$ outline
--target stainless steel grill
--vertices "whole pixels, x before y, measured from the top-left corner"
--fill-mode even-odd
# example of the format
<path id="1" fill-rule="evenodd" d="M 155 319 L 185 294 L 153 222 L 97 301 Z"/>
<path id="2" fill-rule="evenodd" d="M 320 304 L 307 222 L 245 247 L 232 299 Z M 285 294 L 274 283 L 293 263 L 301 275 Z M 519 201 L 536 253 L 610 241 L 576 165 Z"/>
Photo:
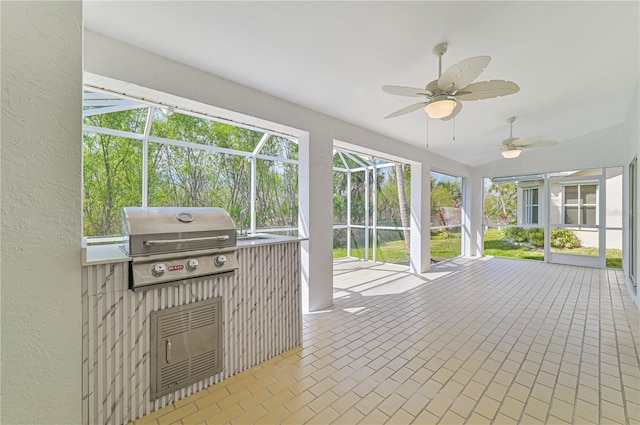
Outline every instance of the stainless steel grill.
<path id="1" fill-rule="evenodd" d="M 234 272 L 238 267 L 236 248 L 236 228 L 230 216 L 224 209 L 212 207 L 208 208 L 152 208 L 128 207 L 123 209 L 123 235 L 125 249 L 131 257 L 129 278 L 130 288 L 134 290 L 143 289 L 152 285 L 167 284 L 174 284 L 198 277 Z"/>

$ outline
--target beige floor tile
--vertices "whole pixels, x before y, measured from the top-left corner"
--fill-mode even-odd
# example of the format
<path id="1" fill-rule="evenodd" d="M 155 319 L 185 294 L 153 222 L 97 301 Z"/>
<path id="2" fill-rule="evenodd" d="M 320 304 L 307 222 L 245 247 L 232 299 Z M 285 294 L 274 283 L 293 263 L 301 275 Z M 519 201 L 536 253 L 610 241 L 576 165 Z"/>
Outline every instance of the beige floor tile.
<path id="1" fill-rule="evenodd" d="M 548 413 L 549 407 L 550 407 L 548 403 L 539 400 L 534 398 L 530 398 L 526 403 L 524 412 L 528 415 L 533 417 L 541 421 L 545 421 Z"/>
<path id="2" fill-rule="evenodd" d="M 192 404 L 185 405 L 178 409 L 174 409 L 174 410 L 164 415 L 160 416 L 157 420 L 159 425 L 168 425 L 185 417 L 197 411 L 198 410 L 195 404 L 191 403 Z"/>
<path id="3" fill-rule="evenodd" d="M 410 414 L 402 409 L 398 409 L 389 419 L 386 423 L 392 425 L 400 425 L 409 424 L 416 420 L 416 417 Z M 426 423 L 431 423 L 429 422 L 423 422 Z"/>
<path id="4" fill-rule="evenodd" d="M 208 393 L 203 397 L 196 398 L 195 401 L 196 406 L 200 409 L 204 408 L 208 406 L 213 403 L 215 403 L 219 400 L 224 398 L 230 394 L 227 388 L 224 387 L 220 388 L 216 388 L 217 384 L 211 387 L 210 386 Z M 183 400 L 187 400 L 191 398 L 189 397 Z"/>
<path id="5" fill-rule="evenodd" d="M 379 410 L 375 409 L 364 417 L 361 423 L 369 425 L 384 424 L 389 420 L 389 416 L 388 416 Z"/>
<path id="6" fill-rule="evenodd" d="M 331 424 L 346 425 L 352 425 L 361 422 L 364 416 L 361 412 L 354 408 L 351 408 L 346 411 L 335 420 Z"/>
<path id="7" fill-rule="evenodd" d="M 500 403 L 491 398 L 487 396 L 482 396 L 473 410 L 488 419 L 493 419 L 500 405 Z"/>
<path id="8" fill-rule="evenodd" d="M 439 417 L 442 417 L 452 404 L 453 400 L 441 394 L 437 394 L 429 403 L 426 407 L 426 410 Z"/>
<path id="9" fill-rule="evenodd" d="M 493 422 L 494 424 L 505 425 L 515 425 L 519 424 L 519 421 L 515 420 L 511 417 L 507 416 L 499 411 L 495 418 Z"/>
<path id="10" fill-rule="evenodd" d="M 468 417 L 476 404 L 476 400 L 474 400 L 464 395 L 461 395 L 455 399 L 453 403 L 449 409 L 464 418 Z"/>
<path id="11" fill-rule="evenodd" d="M 299 410 L 294 414 L 282 420 L 281 424 L 287 424 L 296 425 L 300 424 L 305 423 L 313 418 L 315 414 L 311 409 L 307 407 L 303 407 L 303 408 Z"/>
<path id="12" fill-rule="evenodd" d="M 247 411 L 241 415 L 231 420 L 231 424 L 250 424 L 260 422 L 262 417 L 266 416 L 269 412 L 261 406 L 255 406 L 255 407 Z"/>
<path id="13" fill-rule="evenodd" d="M 500 384 L 496 382 L 492 382 L 486 389 L 484 394 L 490 397 L 499 402 L 501 402 L 505 397 L 508 390 L 508 387 Z"/>
<path id="14" fill-rule="evenodd" d="M 270 410 L 268 414 L 260 418 L 257 422 L 259 424 L 264 425 L 279 424 L 283 420 L 292 414 L 284 408 L 280 406 Z"/>
<path id="15" fill-rule="evenodd" d="M 244 413 L 242 409 L 237 405 L 234 405 L 227 409 L 223 410 L 207 419 L 206 420 L 207 425 L 215 425 L 229 422 L 236 417 Z"/>
<path id="16" fill-rule="evenodd" d="M 502 403 L 499 409 L 499 412 L 517 421 L 520 417 L 524 409 L 524 403 L 508 396 Z"/>
<path id="17" fill-rule="evenodd" d="M 371 392 L 353 406 L 366 416 L 381 403 L 385 399 L 375 392 Z"/>
<path id="18" fill-rule="evenodd" d="M 582 400 L 578 400 L 575 406 L 575 414 L 576 418 L 584 419 L 594 423 L 598 423 L 600 416 L 599 406 L 588 403 Z"/>
<path id="19" fill-rule="evenodd" d="M 525 425 L 534 425 L 545 424 L 545 421 L 540 420 L 531 416 L 525 414 L 521 417 L 520 422 L 520 424 Z"/>
<path id="20" fill-rule="evenodd" d="M 483 261 L 457 259 L 442 267 L 456 267 L 455 275 L 442 277 L 426 285 L 400 267 L 360 262 L 336 262 L 334 307 L 324 314 L 303 316 L 305 344 L 137 420 L 135 424 L 207 424 L 236 423 L 277 424 L 281 423 L 400 424 L 462 423 L 475 424 L 542 423 L 640 423 L 640 375 L 637 358 L 639 333 L 633 329 L 640 316 L 626 297 L 624 278 L 616 272 L 524 261 L 495 259 Z M 343 288 L 353 294 L 370 292 L 365 296 L 344 297 Z M 386 282 L 392 282 L 393 292 L 385 291 Z M 357 315 L 348 311 L 353 307 L 361 309 Z M 519 276 L 506 282 L 503 276 Z"/>
<path id="21" fill-rule="evenodd" d="M 330 391 L 323 393 L 320 397 L 316 398 L 312 401 L 308 403 L 308 407 L 312 409 L 314 412 L 319 413 L 332 405 L 335 401 L 339 399 L 335 394 Z"/>
<path id="22" fill-rule="evenodd" d="M 486 385 L 481 384 L 474 381 L 471 381 L 465 388 L 462 393 L 473 400 L 479 400 L 482 394 L 486 390 Z"/>
<path id="23" fill-rule="evenodd" d="M 425 424 L 436 424 L 440 418 L 425 410 L 426 411 L 423 411 L 416 417 L 412 423 L 418 425 Z"/>
<path id="24" fill-rule="evenodd" d="M 492 422 L 491 420 L 477 413 L 473 413 L 467 420 L 468 425 L 469 424 L 478 425 L 491 424 Z"/>
<path id="25" fill-rule="evenodd" d="M 217 404 L 213 403 L 200 409 L 189 415 L 180 417 L 184 425 L 197 424 L 202 422 L 217 414 L 222 411 Z"/>
<path id="26" fill-rule="evenodd" d="M 401 396 L 397 394 L 392 394 L 379 404 L 377 408 L 387 416 L 392 417 L 395 413 L 407 400 Z"/>
<path id="27" fill-rule="evenodd" d="M 602 417 L 610 421 L 614 421 L 616 423 L 624 423 L 626 420 L 624 408 L 616 404 L 611 403 L 603 400 L 601 403 L 601 413 Z"/>
<path id="28" fill-rule="evenodd" d="M 419 393 L 416 393 L 409 397 L 406 401 L 401 407 L 406 411 L 411 414 L 415 417 L 423 410 L 424 410 L 431 400 L 431 398 L 425 396 Z"/>
<path id="29" fill-rule="evenodd" d="M 451 411 L 448 411 L 442 418 L 440 422 L 438 423 L 448 425 L 453 425 L 464 424 L 465 420 L 466 419 L 458 415 Z"/>
<path id="30" fill-rule="evenodd" d="M 315 400 L 316 398 L 311 392 L 307 390 L 300 393 L 296 395 L 292 398 L 284 403 L 283 404 L 284 407 L 288 412 L 293 413 Z"/>

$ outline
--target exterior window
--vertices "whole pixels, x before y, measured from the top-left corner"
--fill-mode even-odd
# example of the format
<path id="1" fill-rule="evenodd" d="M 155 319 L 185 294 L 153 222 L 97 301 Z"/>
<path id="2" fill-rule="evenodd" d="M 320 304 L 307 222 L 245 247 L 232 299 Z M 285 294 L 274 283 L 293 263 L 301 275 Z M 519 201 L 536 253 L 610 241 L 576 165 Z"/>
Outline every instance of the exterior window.
<path id="1" fill-rule="evenodd" d="M 527 188 L 522 190 L 523 196 L 523 224 L 530 225 L 537 225 L 539 222 L 539 192 L 538 188 Z"/>
<path id="2" fill-rule="evenodd" d="M 597 225 L 597 184 L 579 184 L 577 185 L 570 185 L 564 186 L 564 201 L 563 205 L 564 215 L 564 224 L 583 225 Z"/>

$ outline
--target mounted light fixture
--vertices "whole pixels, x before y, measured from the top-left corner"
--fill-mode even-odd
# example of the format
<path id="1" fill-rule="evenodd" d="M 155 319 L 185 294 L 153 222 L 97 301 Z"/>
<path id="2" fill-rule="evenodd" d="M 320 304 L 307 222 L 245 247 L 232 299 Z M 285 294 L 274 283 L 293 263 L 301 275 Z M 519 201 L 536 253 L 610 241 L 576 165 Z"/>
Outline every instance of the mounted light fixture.
<path id="1" fill-rule="evenodd" d="M 436 119 L 448 117 L 452 113 L 455 108 L 457 104 L 455 100 L 450 99 L 443 97 L 442 99 L 438 99 L 431 102 L 426 105 L 424 109 L 430 118 Z"/>
<path id="2" fill-rule="evenodd" d="M 516 148 L 510 148 L 501 152 L 502 155 L 505 159 L 509 159 L 516 158 L 521 154 L 522 150 L 520 148 L 514 147 Z"/>

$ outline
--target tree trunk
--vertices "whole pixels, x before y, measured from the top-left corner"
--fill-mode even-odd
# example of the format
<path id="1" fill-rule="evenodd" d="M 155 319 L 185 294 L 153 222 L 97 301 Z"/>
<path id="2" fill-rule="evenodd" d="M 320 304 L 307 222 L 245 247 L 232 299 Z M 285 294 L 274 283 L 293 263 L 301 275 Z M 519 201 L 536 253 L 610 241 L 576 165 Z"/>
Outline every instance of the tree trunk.
<path id="1" fill-rule="evenodd" d="M 398 190 L 398 197 L 400 212 L 401 221 L 403 229 L 403 232 L 407 249 L 409 249 L 410 241 L 410 233 L 408 229 L 406 229 L 410 226 L 409 213 L 409 209 L 407 203 L 403 170 L 403 164 L 395 164 L 396 177 Z"/>

